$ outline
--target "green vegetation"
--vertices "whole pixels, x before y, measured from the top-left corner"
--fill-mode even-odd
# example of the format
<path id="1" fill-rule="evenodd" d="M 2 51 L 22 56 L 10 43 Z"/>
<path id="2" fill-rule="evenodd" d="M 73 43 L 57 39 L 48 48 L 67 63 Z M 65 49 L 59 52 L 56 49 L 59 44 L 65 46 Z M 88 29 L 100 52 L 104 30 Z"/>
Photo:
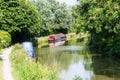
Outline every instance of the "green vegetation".
<path id="1" fill-rule="evenodd" d="M 37 39 L 38 42 L 38 46 L 39 48 L 44 46 L 48 46 L 48 37 L 42 37 Z"/>
<path id="2" fill-rule="evenodd" d="M 2 68 L 2 59 L 0 57 L 0 80 L 4 80 L 3 78 L 3 74 L 2 71 L 3 73 Z"/>
<path id="3" fill-rule="evenodd" d="M 92 52 L 103 53 L 107 54 L 108 55 L 120 55 L 120 0 L 80 0 L 80 5 L 73 7 L 73 16 L 76 21 L 75 21 L 74 26 L 78 32 L 82 31 L 80 30 L 89 31 L 90 35 L 89 44 L 90 49 Z"/>
<path id="4" fill-rule="evenodd" d="M 84 80 L 78 76 L 76 76 L 72 79 L 75 80 Z"/>
<path id="5" fill-rule="evenodd" d="M 0 56 L 0 64 L 2 60 Z"/>
<path id="6" fill-rule="evenodd" d="M 30 60 L 30 58 L 28 57 L 26 52 L 24 51 L 23 50 L 19 44 L 16 44 L 14 47 L 10 57 L 11 59 L 13 70 L 13 74 L 15 78 L 15 80 L 58 80 L 58 79 L 55 73 L 55 69 L 53 69 L 50 67 L 43 65 L 38 64 L 40 63 L 36 63 Z"/>
<path id="7" fill-rule="evenodd" d="M 68 9 L 65 3 L 60 3 L 55 0 L 30 0 L 30 2 L 27 1 L 29 0 L 1 0 L 0 3 L 0 30 L 4 30 L 10 33 L 12 37 L 12 42 L 14 43 L 24 41 L 29 41 L 32 39 L 31 38 L 43 36 L 63 32 L 61 33 L 66 33 L 70 32 L 79 33 L 88 31 L 90 35 L 89 42 L 88 44 L 91 51 L 93 52 L 100 53 L 104 53 L 110 55 L 119 55 L 120 51 L 120 9 L 120 1 L 118 0 L 78 0 L 79 4 L 72 7 L 72 10 Z M 74 35 L 73 35 L 69 37 L 74 37 Z"/>
<path id="8" fill-rule="evenodd" d="M 73 33 L 70 33 L 66 34 L 66 39 L 67 41 L 71 40 L 76 42 L 77 45 L 76 39 L 77 40 L 79 37 L 80 39 L 84 37 L 84 36 L 87 37 L 87 34 L 82 34 L 84 33 L 80 34 Z M 48 46 L 48 36 L 43 36 L 45 37 L 41 37 L 36 39 L 38 41 L 36 41 L 39 48 L 41 47 Z"/>
<path id="9" fill-rule="evenodd" d="M 68 33 L 70 34 L 66 34 L 67 41 L 68 40 L 69 40 L 73 38 L 73 39 L 77 37 L 75 33 Z"/>
<path id="10" fill-rule="evenodd" d="M 55 0 L 0 0 L 0 50 L 7 47 L 12 43 L 10 42 L 17 43 L 15 42 L 29 41 L 36 37 L 40 37 L 42 38 L 38 38 L 38 40 L 37 44 L 41 46 L 45 46 L 48 45 L 48 37 L 41 37 L 42 36 L 47 36 L 51 34 L 61 33 L 65 33 L 67 37 L 67 41 L 68 40 L 74 39 L 80 37 L 85 37 L 81 34 L 79 35 L 78 33 L 86 33 L 88 32 L 90 36 L 89 35 L 88 43 L 89 49 L 91 52 L 107 54 L 108 55 L 119 55 L 120 57 L 120 0 L 77 0 L 80 4 L 76 5 L 72 7 L 72 12 L 70 12 L 70 9 L 68 9 L 65 3 L 60 3 Z M 58 80 L 55 73 L 54 69 L 50 68 L 45 65 L 41 65 L 30 60 L 25 51 L 23 51 L 20 45 L 15 45 L 10 58 L 12 63 L 14 78 L 15 76 L 15 80 Z M 69 42 L 69 44 L 77 44 L 77 40 L 73 40 L 73 42 Z M 76 80 L 81 80 L 81 78 L 77 76 L 73 79 Z M 0 58 L 0 70 L 1 72 L 1 60 Z M 2 79 L 1 76 L 2 75 L 0 72 L 0 78 Z M 69 32 L 74 32 L 69 34 L 68 35 Z M 77 32 L 78 35 L 76 35 Z"/>
<path id="11" fill-rule="evenodd" d="M 2 49 L 8 47 L 11 43 L 11 36 L 8 32 L 1 30 L 0 31 L 0 52 L 1 50 Z"/>
<path id="12" fill-rule="evenodd" d="M 40 29 L 41 21 L 40 14 L 38 12 L 28 1 L 29 0 L 3 0 L 1 1 L 0 2 L 0 30 L 4 30 L 9 32 L 11 34 L 12 38 L 12 39 L 14 43 L 18 41 L 23 41 L 30 38 L 31 37 L 35 36 L 39 36 L 40 35 L 41 27 Z"/>
<path id="13" fill-rule="evenodd" d="M 42 21 L 42 29 L 41 36 L 42 36 L 46 35 L 45 36 L 56 33 L 62 33 L 60 32 L 64 33 L 67 33 L 68 30 L 71 26 L 72 18 L 71 13 L 68 9 L 65 3 L 60 3 L 55 0 L 31 0 L 31 3 L 34 5 L 41 15 Z"/>

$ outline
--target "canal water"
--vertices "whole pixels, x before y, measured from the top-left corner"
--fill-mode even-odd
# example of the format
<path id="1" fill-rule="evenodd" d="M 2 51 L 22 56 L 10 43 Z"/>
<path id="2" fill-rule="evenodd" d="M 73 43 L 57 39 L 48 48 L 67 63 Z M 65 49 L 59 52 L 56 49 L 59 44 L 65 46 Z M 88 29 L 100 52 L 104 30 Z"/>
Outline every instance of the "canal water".
<path id="1" fill-rule="evenodd" d="M 37 60 L 40 64 L 45 65 L 43 64 L 50 66 L 54 66 L 57 70 L 57 74 L 60 79 L 61 80 L 120 80 L 120 59 L 115 58 L 111 57 L 108 57 L 100 55 L 94 55 L 90 53 L 88 52 L 90 51 L 85 50 L 84 43 L 79 41 L 80 40 L 73 40 L 68 42 L 63 46 L 51 47 L 35 48 L 35 51 L 37 56 Z"/>

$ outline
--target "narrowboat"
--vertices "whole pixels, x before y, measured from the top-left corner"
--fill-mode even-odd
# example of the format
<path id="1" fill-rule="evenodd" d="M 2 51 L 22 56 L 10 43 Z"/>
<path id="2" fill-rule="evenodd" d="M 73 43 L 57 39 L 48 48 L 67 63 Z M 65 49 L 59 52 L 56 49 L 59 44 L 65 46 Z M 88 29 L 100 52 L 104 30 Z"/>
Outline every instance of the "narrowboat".
<path id="1" fill-rule="evenodd" d="M 54 46 L 64 45 L 66 41 L 66 36 L 62 33 L 58 33 L 60 34 L 56 34 L 49 36 L 48 43 L 49 41 L 49 46 L 55 47 Z"/>

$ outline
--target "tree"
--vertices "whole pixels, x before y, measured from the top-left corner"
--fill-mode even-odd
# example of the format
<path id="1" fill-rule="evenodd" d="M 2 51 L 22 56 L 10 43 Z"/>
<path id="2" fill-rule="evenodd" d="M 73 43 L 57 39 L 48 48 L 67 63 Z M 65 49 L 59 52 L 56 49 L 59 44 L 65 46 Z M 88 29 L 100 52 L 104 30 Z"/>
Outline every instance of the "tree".
<path id="1" fill-rule="evenodd" d="M 57 2 L 54 0 L 34 0 L 32 1 L 31 1 L 34 5 L 41 15 L 42 21 L 43 34 L 41 35 L 46 35 L 54 33 L 58 33 L 60 32 L 67 33 L 67 29 L 70 27 L 71 27 L 71 15 L 68 10 L 66 6 L 66 4 Z"/>
<path id="2" fill-rule="evenodd" d="M 90 31 L 89 32 L 91 35 L 89 40 L 90 40 L 89 42 L 90 50 L 98 53 L 106 53 L 110 55 L 112 54 L 117 55 L 120 53 L 120 0 L 79 0 L 80 4 L 77 8 L 78 12 L 79 10 L 79 15 L 77 19 L 78 19 L 79 25 L 80 27 L 84 27 L 85 32 L 86 31 Z"/>
<path id="3" fill-rule="evenodd" d="M 7 31 L 11 34 L 13 41 L 18 42 L 16 41 L 21 41 L 25 39 L 27 39 L 34 36 L 38 36 L 40 35 L 41 27 L 40 28 L 41 22 L 40 15 L 36 9 L 26 0 L 2 0 L 0 3 L 0 29 L 3 30 Z"/>

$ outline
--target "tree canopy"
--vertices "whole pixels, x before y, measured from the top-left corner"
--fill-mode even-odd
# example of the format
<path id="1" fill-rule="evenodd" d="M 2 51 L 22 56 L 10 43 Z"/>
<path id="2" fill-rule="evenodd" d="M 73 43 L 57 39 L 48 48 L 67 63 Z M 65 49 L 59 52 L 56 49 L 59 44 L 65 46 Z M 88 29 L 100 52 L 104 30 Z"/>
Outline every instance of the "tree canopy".
<path id="1" fill-rule="evenodd" d="M 81 28 L 85 30 L 85 31 L 89 31 L 89 32 L 91 35 L 89 41 L 90 39 L 89 44 L 91 51 L 102 53 L 112 54 L 116 55 L 117 53 L 117 56 L 120 52 L 120 0 L 79 0 L 80 4 L 76 6 L 77 8 L 76 7 L 76 12 L 78 12 L 79 16 L 77 18 L 76 25 L 78 25 L 78 26 L 74 27 L 76 28 L 80 31 Z M 79 22 L 79 25 L 78 24 Z"/>
<path id="2" fill-rule="evenodd" d="M 42 27 L 43 31 L 42 35 L 47 35 L 53 33 L 58 33 L 60 32 L 67 33 L 67 31 L 71 26 L 71 15 L 67 8 L 65 3 L 60 3 L 55 1 L 57 0 L 34 0 L 30 1 L 32 2 L 41 15 L 42 21 Z"/>
<path id="3" fill-rule="evenodd" d="M 0 3 L 0 29 L 3 30 L 7 31 L 11 34 L 13 41 L 25 40 L 23 39 L 26 38 L 26 39 L 33 36 L 36 36 L 40 35 L 41 27 L 40 29 L 41 21 L 40 14 L 38 12 L 28 1 L 29 0 L 1 0 Z"/>

